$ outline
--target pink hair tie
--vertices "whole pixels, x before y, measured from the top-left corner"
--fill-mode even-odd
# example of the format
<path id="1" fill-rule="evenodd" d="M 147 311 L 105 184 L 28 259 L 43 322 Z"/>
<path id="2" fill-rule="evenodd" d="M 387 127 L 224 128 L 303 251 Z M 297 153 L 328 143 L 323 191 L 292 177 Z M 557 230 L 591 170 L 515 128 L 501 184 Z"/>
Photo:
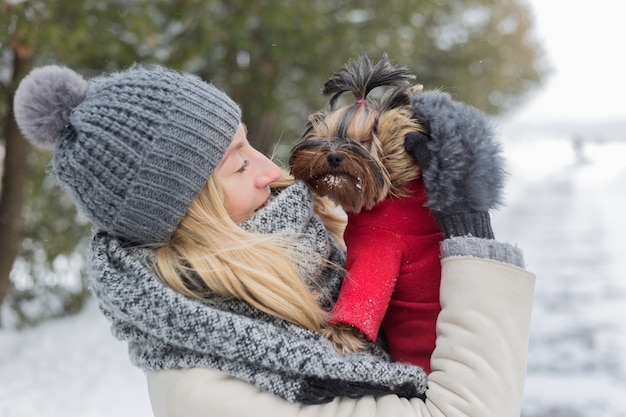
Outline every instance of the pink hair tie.
<path id="1" fill-rule="evenodd" d="M 360 99 L 355 102 L 358 104 L 366 104 L 367 102 L 367 100 L 365 99 Z"/>

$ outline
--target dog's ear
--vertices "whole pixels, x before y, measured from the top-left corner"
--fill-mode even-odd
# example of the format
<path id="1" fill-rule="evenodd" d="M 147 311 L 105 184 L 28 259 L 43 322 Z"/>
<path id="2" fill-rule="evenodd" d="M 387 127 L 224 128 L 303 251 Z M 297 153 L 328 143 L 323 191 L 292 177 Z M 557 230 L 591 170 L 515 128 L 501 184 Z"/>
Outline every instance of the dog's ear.
<path id="1" fill-rule="evenodd" d="M 385 96 L 382 100 L 380 107 L 381 113 L 384 113 L 386 111 L 410 105 L 410 96 L 407 88 L 396 88 Z"/>
<path id="2" fill-rule="evenodd" d="M 391 110 L 397 109 L 410 108 L 412 89 L 410 91 L 408 87 L 401 87 L 389 92 L 382 98 L 380 105 L 380 111 L 375 124 L 374 135 L 379 136 L 380 124 L 381 124 L 380 120 L 382 115 Z"/>
<path id="3" fill-rule="evenodd" d="M 324 120 L 326 117 L 326 113 L 319 111 L 309 115 L 307 123 L 305 125 L 305 129 L 301 139 L 305 139 L 315 134 L 319 127 L 324 124 Z"/>

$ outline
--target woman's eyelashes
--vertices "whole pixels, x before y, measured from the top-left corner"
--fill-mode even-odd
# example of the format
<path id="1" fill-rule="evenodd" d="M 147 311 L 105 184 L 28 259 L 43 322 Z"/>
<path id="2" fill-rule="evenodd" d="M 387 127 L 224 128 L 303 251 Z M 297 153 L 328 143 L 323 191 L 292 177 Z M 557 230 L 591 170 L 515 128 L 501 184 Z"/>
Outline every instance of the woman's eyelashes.
<path id="1" fill-rule="evenodd" d="M 242 166 L 235 172 L 240 173 L 242 173 L 248 168 L 250 164 L 248 160 L 244 160 Z"/>

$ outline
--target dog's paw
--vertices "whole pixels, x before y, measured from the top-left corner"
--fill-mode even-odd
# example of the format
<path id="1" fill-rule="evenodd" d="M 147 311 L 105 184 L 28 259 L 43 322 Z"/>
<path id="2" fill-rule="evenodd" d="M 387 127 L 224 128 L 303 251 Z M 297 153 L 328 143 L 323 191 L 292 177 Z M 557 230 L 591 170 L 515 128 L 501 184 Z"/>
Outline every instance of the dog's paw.
<path id="1" fill-rule="evenodd" d="M 331 342 L 338 353 L 347 353 L 361 351 L 367 346 L 368 342 L 362 331 L 355 327 L 344 323 L 337 323 L 336 325 L 322 329 L 322 335 L 327 338 Z"/>

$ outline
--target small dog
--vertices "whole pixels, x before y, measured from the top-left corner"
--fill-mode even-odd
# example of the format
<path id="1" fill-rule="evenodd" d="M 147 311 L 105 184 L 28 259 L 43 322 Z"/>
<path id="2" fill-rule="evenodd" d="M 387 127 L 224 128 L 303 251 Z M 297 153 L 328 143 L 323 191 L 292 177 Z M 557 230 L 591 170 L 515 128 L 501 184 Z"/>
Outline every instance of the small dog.
<path id="1" fill-rule="evenodd" d="M 440 310 L 439 301 L 440 264 L 439 245 L 443 237 L 434 218 L 425 204 L 427 199 L 416 160 L 405 149 L 406 134 L 423 131 L 420 125 L 412 116 L 410 97 L 420 92 L 421 86 L 409 87 L 409 80 L 413 78 L 408 69 L 392 66 L 385 55 L 374 65 L 367 56 L 361 56 L 336 72 L 324 85 L 323 94 L 329 96 L 330 110 L 315 113 L 310 116 L 302 138 L 292 149 L 289 161 L 292 176 L 306 182 L 317 195 L 326 196 L 344 209 L 348 217 L 344 238 L 347 248 L 347 275 L 324 333 L 340 353 L 362 350 L 367 343 L 377 341 L 381 327 L 391 355 L 396 360 L 414 363 L 429 371 L 430 356 L 434 348 L 436 319 Z M 378 86 L 389 86 L 393 89 L 379 101 L 367 97 Z M 342 107 L 337 106 L 338 98 L 345 92 L 353 93 L 357 101 Z"/>

